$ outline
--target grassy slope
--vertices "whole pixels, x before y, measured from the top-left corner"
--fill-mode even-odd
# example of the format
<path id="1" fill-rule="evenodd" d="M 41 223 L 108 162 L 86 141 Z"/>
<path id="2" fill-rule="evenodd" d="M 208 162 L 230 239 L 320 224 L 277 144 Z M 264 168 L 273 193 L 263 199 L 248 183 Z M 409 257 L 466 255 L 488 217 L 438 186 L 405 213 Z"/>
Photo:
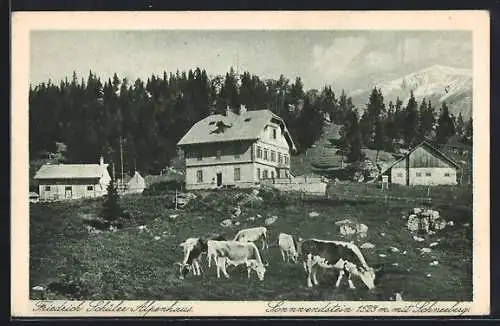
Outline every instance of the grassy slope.
<path id="1" fill-rule="evenodd" d="M 337 153 L 338 149 L 331 147 L 329 139 L 337 135 L 341 126 L 334 124 L 328 124 L 324 126 L 323 133 L 319 139 L 315 143 L 313 147 L 307 149 L 306 153 L 295 155 L 291 157 L 291 173 L 296 176 L 306 174 L 314 174 L 313 166 L 320 168 L 339 168 L 341 165 L 342 156 Z M 393 162 L 395 160 L 391 153 L 380 151 L 378 159 L 383 163 Z M 363 151 L 368 159 L 375 162 L 376 156 L 376 150 L 364 149 Z"/>
<path id="2" fill-rule="evenodd" d="M 176 212 L 167 208 L 166 200 L 161 197 L 130 196 L 121 199 L 123 206 L 130 209 L 135 219 L 129 227 L 114 233 L 87 234 L 79 217 L 81 213 L 97 213 L 101 204 L 100 200 L 77 201 L 70 203 L 32 204 L 30 212 L 30 286 L 47 284 L 54 281 L 80 280 L 83 290 L 82 299 L 155 299 L 159 300 L 178 299 L 205 300 L 367 300 L 386 299 L 396 290 L 404 290 L 406 300 L 472 300 L 472 253 L 471 228 L 462 226 L 463 222 L 472 222 L 471 189 L 443 188 L 431 193 L 443 216 L 455 221 L 455 225 L 421 243 L 412 240 L 401 217 L 402 212 L 419 205 L 405 202 L 380 202 L 331 201 L 327 203 L 302 202 L 292 198 L 287 201 L 265 201 L 262 207 L 244 207 L 240 226 L 226 230 L 219 226 L 219 222 L 227 217 L 237 198 L 234 192 L 221 192 L 196 201 L 191 208 Z M 375 249 L 363 250 L 369 264 L 384 264 L 393 271 L 380 279 L 379 288 L 373 292 L 365 291 L 359 280 L 355 279 L 358 289 L 350 291 L 345 283 L 340 289 L 333 289 L 335 275 L 331 271 L 320 273 L 320 287 L 307 289 L 305 275 L 301 265 L 287 265 L 282 262 L 278 249 L 274 247 L 263 253 L 263 258 L 270 262 L 265 280 L 261 283 L 254 276 L 248 281 L 243 267 L 229 269 L 231 280 L 217 279 L 214 267 L 201 277 L 182 281 L 176 277 L 174 263 L 183 259 L 178 244 L 188 237 L 223 232 L 230 238 L 241 228 L 262 225 L 266 215 L 276 215 L 280 218 L 268 228 L 270 241 L 274 245 L 278 232 L 286 232 L 305 237 L 340 239 L 334 221 L 350 218 L 363 222 L 370 228 L 366 240 L 376 245 Z M 380 191 L 374 186 L 342 185 L 343 191 L 376 193 Z M 426 246 L 438 237 L 442 238 L 440 245 L 434 248 L 432 253 L 422 256 L 416 249 Z M 387 252 L 390 245 L 409 251 L 407 255 Z M 147 224 L 152 234 L 138 232 L 137 225 Z M 262 218 L 252 222 L 245 221 L 246 217 L 261 213 Z M 307 215 L 313 210 L 321 215 L 312 219 Z M 425 190 L 409 188 L 406 195 Z M 439 260 L 440 266 L 428 266 L 432 260 Z M 175 213 L 180 215 L 172 221 L 168 216 Z M 399 267 L 390 267 L 393 262 L 399 262 Z M 155 235 L 161 235 L 161 240 L 154 240 Z M 387 254 L 385 258 L 378 257 L 380 253 Z M 63 294 L 54 296 L 63 300 Z M 340 190 L 331 187 L 332 192 Z"/>

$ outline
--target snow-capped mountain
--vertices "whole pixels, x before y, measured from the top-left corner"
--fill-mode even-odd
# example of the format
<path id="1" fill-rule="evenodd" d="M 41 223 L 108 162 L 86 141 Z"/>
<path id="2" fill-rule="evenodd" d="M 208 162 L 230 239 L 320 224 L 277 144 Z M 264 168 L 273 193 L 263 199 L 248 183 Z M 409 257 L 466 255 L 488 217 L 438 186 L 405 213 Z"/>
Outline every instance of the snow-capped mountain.
<path id="1" fill-rule="evenodd" d="M 452 113 L 456 115 L 460 112 L 467 118 L 472 114 L 472 71 L 469 69 L 458 68 L 438 65 L 434 65 L 417 71 L 396 79 L 385 82 L 377 83 L 376 87 L 381 89 L 386 106 L 391 99 L 394 103 L 398 96 L 403 102 L 403 106 L 407 104 L 412 90 L 418 103 L 424 98 L 429 99 L 438 113 L 442 102 L 446 103 Z M 372 89 L 365 89 L 351 92 L 350 95 L 353 99 L 353 103 L 359 108 L 365 108 Z"/>

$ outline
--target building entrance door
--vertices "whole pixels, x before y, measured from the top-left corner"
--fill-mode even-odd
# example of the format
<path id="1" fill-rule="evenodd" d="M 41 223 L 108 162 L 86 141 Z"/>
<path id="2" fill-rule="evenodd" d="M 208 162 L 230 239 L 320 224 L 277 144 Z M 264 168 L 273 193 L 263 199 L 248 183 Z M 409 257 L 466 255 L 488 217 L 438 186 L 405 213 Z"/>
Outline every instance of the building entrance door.
<path id="1" fill-rule="evenodd" d="M 217 173 L 217 185 L 218 187 L 222 186 L 222 173 Z"/>
<path id="2" fill-rule="evenodd" d="M 66 186 L 65 189 L 65 198 L 67 199 L 71 199 L 72 197 L 72 187 L 70 186 Z"/>

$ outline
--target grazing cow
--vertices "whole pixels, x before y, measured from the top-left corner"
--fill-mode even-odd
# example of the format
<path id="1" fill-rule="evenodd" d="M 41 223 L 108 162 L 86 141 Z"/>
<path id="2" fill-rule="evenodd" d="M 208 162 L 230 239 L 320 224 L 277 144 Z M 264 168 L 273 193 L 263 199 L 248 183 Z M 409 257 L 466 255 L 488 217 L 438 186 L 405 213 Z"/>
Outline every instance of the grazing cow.
<path id="1" fill-rule="evenodd" d="M 202 271 L 199 263 L 201 259 L 202 254 L 207 252 L 207 240 L 200 238 L 189 238 L 182 242 L 179 246 L 183 248 L 184 258 L 182 263 L 175 263 L 179 266 L 180 278 L 183 279 L 189 271 L 189 270 L 193 270 L 194 275 L 200 276 Z M 215 240 L 226 240 L 223 236 L 220 235 L 209 238 Z M 210 260 L 209 263 L 210 266 Z"/>
<path id="2" fill-rule="evenodd" d="M 225 268 L 229 264 L 235 266 L 245 264 L 247 269 L 248 278 L 250 278 L 252 269 L 256 272 L 260 281 L 263 281 L 266 270 L 265 266 L 262 261 L 259 251 L 256 245 L 252 242 L 225 241 L 209 240 L 208 243 L 208 258 L 213 257 L 216 262 L 217 270 L 217 278 L 220 278 L 220 272 L 222 272 L 226 278 L 230 278 Z"/>
<path id="3" fill-rule="evenodd" d="M 373 267 L 368 266 L 358 246 L 352 243 L 340 241 L 331 241 L 315 239 L 307 239 L 302 242 L 300 246 L 300 251 L 304 267 L 307 273 L 307 286 L 310 287 L 319 283 L 316 277 L 317 269 L 315 269 L 316 265 L 320 267 L 329 269 L 333 268 L 339 270 L 339 275 L 337 280 L 335 286 L 339 287 L 342 277 L 347 274 L 349 288 L 354 289 L 355 287 L 351 279 L 351 274 L 358 276 L 369 289 L 375 288 L 375 271 Z"/>
<path id="4" fill-rule="evenodd" d="M 284 233 L 280 233 L 278 237 L 278 245 L 280 249 L 282 256 L 284 262 L 289 262 L 291 258 L 293 262 L 297 262 L 298 258 L 298 251 L 297 242 L 296 242 L 294 237 L 291 235 Z"/>
<path id="5" fill-rule="evenodd" d="M 233 241 L 246 242 L 255 242 L 259 240 L 260 239 L 262 243 L 262 251 L 266 248 L 268 248 L 267 239 L 267 229 L 264 227 L 254 227 L 256 228 L 251 228 L 240 230 L 236 235 Z"/>

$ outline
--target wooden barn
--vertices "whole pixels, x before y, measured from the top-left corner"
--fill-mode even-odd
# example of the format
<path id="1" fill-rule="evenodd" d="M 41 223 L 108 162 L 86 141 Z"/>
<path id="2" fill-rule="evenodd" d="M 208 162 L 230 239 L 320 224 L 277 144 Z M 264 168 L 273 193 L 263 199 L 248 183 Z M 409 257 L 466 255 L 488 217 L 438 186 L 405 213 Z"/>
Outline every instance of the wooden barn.
<path id="1" fill-rule="evenodd" d="M 382 175 L 388 175 L 391 183 L 411 186 L 416 185 L 457 185 L 457 171 L 460 167 L 457 163 L 433 146 L 428 141 L 424 141 L 419 144 L 410 150 L 401 158 L 394 162 L 382 171 Z"/>

